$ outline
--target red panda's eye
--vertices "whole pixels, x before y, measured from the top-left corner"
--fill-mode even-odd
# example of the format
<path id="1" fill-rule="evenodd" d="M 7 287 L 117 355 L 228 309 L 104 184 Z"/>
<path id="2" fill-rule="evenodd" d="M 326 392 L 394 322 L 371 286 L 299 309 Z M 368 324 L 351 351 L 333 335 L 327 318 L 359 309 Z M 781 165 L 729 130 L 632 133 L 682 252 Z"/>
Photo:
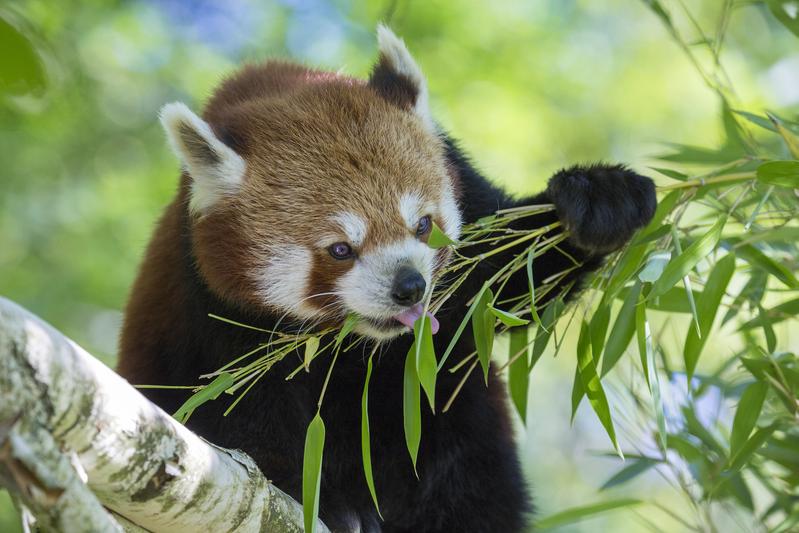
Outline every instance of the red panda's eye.
<path id="1" fill-rule="evenodd" d="M 344 242 L 339 242 L 331 245 L 328 249 L 330 255 L 336 259 L 342 260 L 350 258 L 354 255 L 353 251 L 351 247 L 348 243 Z"/>
<path id="2" fill-rule="evenodd" d="M 431 230 L 432 226 L 432 221 L 430 216 L 426 215 L 419 220 L 416 231 L 416 235 L 420 237 L 425 235 Z"/>

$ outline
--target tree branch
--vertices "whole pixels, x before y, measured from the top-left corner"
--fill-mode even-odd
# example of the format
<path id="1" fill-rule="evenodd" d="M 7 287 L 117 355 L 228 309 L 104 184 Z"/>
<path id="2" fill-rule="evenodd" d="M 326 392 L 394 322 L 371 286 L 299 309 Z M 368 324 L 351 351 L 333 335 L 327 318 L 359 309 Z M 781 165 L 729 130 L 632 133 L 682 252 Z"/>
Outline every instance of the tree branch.
<path id="1" fill-rule="evenodd" d="M 298 503 L 268 482 L 251 458 L 241 452 L 219 448 L 201 439 L 158 408 L 109 368 L 40 319 L 6 299 L 0 298 L 0 485 L 11 490 L 44 527 L 75 531 L 108 531 L 131 530 L 130 523 L 123 528 L 112 514 L 149 531 L 244 531 L 303 532 L 302 509 Z M 81 480 L 80 470 L 84 471 L 86 484 Z M 321 523 L 318 531 L 329 531 Z"/>

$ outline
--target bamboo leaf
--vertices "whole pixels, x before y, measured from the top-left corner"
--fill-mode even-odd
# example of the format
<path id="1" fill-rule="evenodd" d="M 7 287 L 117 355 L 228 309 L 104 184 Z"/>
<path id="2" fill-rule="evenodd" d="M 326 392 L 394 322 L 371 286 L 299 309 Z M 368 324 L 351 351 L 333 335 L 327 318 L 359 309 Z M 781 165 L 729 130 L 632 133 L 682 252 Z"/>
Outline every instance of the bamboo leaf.
<path id="1" fill-rule="evenodd" d="M 528 252 L 527 256 L 526 269 L 528 280 L 528 285 L 530 296 L 530 308 L 532 317 L 539 328 L 544 328 L 537 310 L 535 296 L 535 287 L 533 271 L 533 263 L 535 247 L 531 247 Z"/>
<path id="2" fill-rule="evenodd" d="M 795 8 L 796 4 L 790 0 L 766 0 L 769 9 L 775 18 L 787 29 L 799 38 L 799 14 Z M 792 5 L 793 9 L 788 7 Z"/>
<path id="3" fill-rule="evenodd" d="M 608 501 L 574 508 L 554 514 L 539 520 L 536 525 L 538 531 L 550 529 L 568 524 L 574 523 L 601 513 L 623 508 L 634 506 L 644 503 L 640 500 L 627 498 Z"/>
<path id="4" fill-rule="evenodd" d="M 481 294 L 472 316 L 472 327 L 478 358 L 483 370 L 485 381 L 487 384 L 491 354 L 493 346 L 495 317 L 490 308 L 490 304 L 493 300 L 493 293 L 490 288 L 486 288 Z"/>
<path id="5" fill-rule="evenodd" d="M 488 288 L 488 284 L 484 284 L 479 291 L 474 297 L 472 302 L 451 339 L 438 365 L 438 369 L 440 370 L 452 352 L 456 344 L 470 319 L 474 314 L 476 308 L 481 301 L 484 293 Z"/>
<path id="6" fill-rule="evenodd" d="M 416 465 L 421 436 L 421 402 L 420 381 L 416 371 L 415 358 L 413 352 L 409 351 L 404 368 L 403 391 L 403 422 L 406 444 L 409 453 L 413 464 L 414 471 L 416 474 Z"/>
<path id="7" fill-rule="evenodd" d="M 604 305 L 600 304 L 591 318 L 590 324 L 590 330 L 592 350 L 594 354 L 601 354 L 605 345 L 605 341 L 609 324 L 611 305 Z"/>
<path id="8" fill-rule="evenodd" d="M 530 363 L 530 371 L 532 369 L 543 354 L 547 345 L 553 329 L 564 307 L 563 301 L 559 298 L 550 302 L 545 309 L 542 318 L 542 326 L 537 328 L 532 351 Z"/>
<path id="9" fill-rule="evenodd" d="M 722 230 L 726 222 L 726 216 L 721 216 L 708 232 L 694 242 L 677 257 L 670 261 L 663 271 L 662 275 L 653 283 L 649 298 L 661 295 L 671 288 L 681 279 L 689 273 L 697 263 L 710 254 L 719 242 Z"/>
<path id="10" fill-rule="evenodd" d="M 517 327 L 510 330 L 509 357 L 516 359 L 509 365 L 508 382 L 511 398 L 522 421 L 526 423 L 527 403 L 528 398 L 529 376 L 528 355 L 529 349 L 527 348 L 528 340 L 528 328 L 524 327 Z M 524 352 L 520 355 L 516 356 L 520 351 Z"/>
<path id="11" fill-rule="evenodd" d="M 743 324 L 739 329 L 742 330 L 752 329 L 758 327 L 762 327 L 765 325 L 772 325 L 792 317 L 799 314 L 799 298 L 782 303 L 770 309 L 762 310 L 759 316 Z"/>
<path id="12" fill-rule="evenodd" d="M 601 374 L 604 376 L 612 369 L 619 360 L 632 339 L 635 329 L 635 310 L 641 290 L 641 282 L 639 281 L 634 285 L 617 316 L 615 322 L 605 345 Z"/>
<path id="13" fill-rule="evenodd" d="M 799 137 L 794 133 L 783 125 L 782 121 L 774 115 L 770 113 L 767 113 L 768 118 L 773 124 L 777 132 L 783 139 L 791 154 L 795 159 L 799 159 Z M 799 5 L 794 4 L 795 9 L 799 11 Z"/>
<path id="14" fill-rule="evenodd" d="M 430 319 L 427 314 L 423 314 L 416 321 L 414 325 L 414 342 L 410 348 L 414 358 L 417 374 L 422 387 L 429 401 L 431 410 L 435 412 L 435 393 L 437 369 L 437 364 L 432 336 L 431 324 Z"/>
<path id="15" fill-rule="evenodd" d="M 754 267 L 759 268 L 777 278 L 788 287 L 794 289 L 799 288 L 799 282 L 790 269 L 766 255 L 758 249 L 751 245 L 744 245 L 736 247 L 736 255 L 747 262 Z"/>
<path id="16" fill-rule="evenodd" d="M 776 422 L 766 427 L 759 428 L 739 449 L 736 455 L 730 457 L 729 470 L 733 472 L 739 470 L 748 463 L 749 459 L 771 436 L 779 426 Z"/>
<path id="17" fill-rule="evenodd" d="M 361 405 L 361 441 L 362 461 L 366 482 L 377 512 L 381 519 L 383 518 L 380 511 L 374 482 L 371 455 L 370 430 L 368 411 L 368 394 L 373 365 L 373 358 L 371 355 L 368 360 Z"/>
<path id="18" fill-rule="evenodd" d="M 612 476 L 600 487 L 600 491 L 608 489 L 625 483 L 644 473 L 654 466 L 662 462 L 661 460 L 644 457 L 635 460 Z"/>
<path id="19" fill-rule="evenodd" d="M 709 276 L 703 292 L 697 303 L 697 321 L 690 324 L 683 352 L 687 375 L 690 382 L 695 369 L 701 352 L 707 340 L 723 296 L 735 269 L 735 255 L 730 253 L 717 262 Z"/>
<path id="20" fill-rule="evenodd" d="M 320 342 L 318 337 L 314 336 L 307 339 L 305 343 L 304 356 L 304 366 L 306 371 L 308 373 L 310 364 L 318 350 Z"/>
<path id="21" fill-rule="evenodd" d="M 791 188 L 799 188 L 799 161 L 786 160 L 788 161 L 770 161 L 762 164 L 758 167 L 756 172 L 758 181 L 772 185 Z"/>
<path id="22" fill-rule="evenodd" d="M 758 419 L 765 399 L 768 391 L 768 384 L 764 382 L 754 382 L 746 388 L 741 397 L 735 415 L 732 428 L 730 440 L 730 457 L 736 457 L 740 452 L 750 435 Z"/>
<path id="23" fill-rule="evenodd" d="M 670 251 L 655 251 L 647 257 L 644 267 L 638 275 L 638 279 L 642 282 L 647 282 L 652 283 L 657 281 L 662 275 L 671 258 L 672 255 Z"/>
<path id="24" fill-rule="evenodd" d="M 352 332 L 359 320 L 358 316 L 354 313 L 347 314 L 347 316 L 336 338 L 334 347 L 338 349 L 348 334 Z"/>
<path id="25" fill-rule="evenodd" d="M 608 401 L 597 373 L 596 366 L 591 350 L 589 327 L 587 322 L 583 321 L 578 342 L 578 371 L 583 388 L 594 411 L 605 429 L 619 456 L 623 459 L 623 454 L 617 441 L 611 417 Z"/>
<path id="26" fill-rule="evenodd" d="M 530 320 L 523 319 L 511 313 L 496 308 L 492 305 L 489 305 L 488 308 L 493 315 L 497 318 L 504 324 L 511 327 L 520 326 L 529 324 Z"/>
<path id="27" fill-rule="evenodd" d="M 651 393 L 652 386 L 650 382 L 648 365 L 649 357 L 649 352 L 651 349 L 651 342 L 648 333 L 648 326 L 646 318 L 646 312 L 645 299 L 643 294 L 639 294 L 638 303 L 635 308 L 635 314 L 636 336 L 640 360 L 644 376 L 648 387 Z"/>
<path id="28" fill-rule="evenodd" d="M 428 247 L 436 249 L 448 246 L 456 245 L 457 243 L 444 233 L 442 229 L 440 228 L 433 221 L 431 231 L 427 243 Z"/>
<path id="29" fill-rule="evenodd" d="M 325 425 L 318 411 L 307 428 L 305 443 L 303 467 L 302 498 L 305 532 L 315 533 L 317 529 L 321 480 L 321 474 L 325 436 Z"/>
<path id="30" fill-rule="evenodd" d="M 181 423 L 185 424 L 196 408 L 209 401 L 214 400 L 223 392 L 234 385 L 234 379 L 231 373 L 224 372 L 219 375 L 210 383 L 195 393 L 184 402 L 172 416 Z"/>

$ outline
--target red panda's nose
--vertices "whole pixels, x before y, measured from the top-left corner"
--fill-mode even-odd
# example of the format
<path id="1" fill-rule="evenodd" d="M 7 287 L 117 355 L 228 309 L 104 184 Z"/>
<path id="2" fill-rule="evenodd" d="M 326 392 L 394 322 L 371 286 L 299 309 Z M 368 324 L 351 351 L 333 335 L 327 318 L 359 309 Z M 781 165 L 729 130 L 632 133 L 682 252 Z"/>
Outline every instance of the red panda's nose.
<path id="1" fill-rule="evenodd" d="M 414 305 L 420 301 L 424 295 L 426 287 L 426 283 L 423 277 L 418 271 L 411 267 L 407 266 L 403 266 L 398 270 L 393 283 L 391 295 L 393 301 L 399 305 L 408 306 Z"/>

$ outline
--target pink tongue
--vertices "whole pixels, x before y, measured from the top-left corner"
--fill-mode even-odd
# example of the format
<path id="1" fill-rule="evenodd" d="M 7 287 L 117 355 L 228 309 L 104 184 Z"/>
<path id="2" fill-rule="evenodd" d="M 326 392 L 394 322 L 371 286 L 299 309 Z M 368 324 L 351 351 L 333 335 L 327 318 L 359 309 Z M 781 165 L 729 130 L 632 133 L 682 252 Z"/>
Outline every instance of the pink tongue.
<path id="1" fill-rule="evenodd" d="M 413 328 L 416 321 L 423 314 L 424 307 L 422 303 L 418 303 L 403 312 L 395 316 L 394 318 L 401 323 L 406 326 Z M 429 311 L 425 314 L 429 317 L 432 333 L 435 334 L 439 329 L 439 323 L 435 316 L 434 316 Z"/>

